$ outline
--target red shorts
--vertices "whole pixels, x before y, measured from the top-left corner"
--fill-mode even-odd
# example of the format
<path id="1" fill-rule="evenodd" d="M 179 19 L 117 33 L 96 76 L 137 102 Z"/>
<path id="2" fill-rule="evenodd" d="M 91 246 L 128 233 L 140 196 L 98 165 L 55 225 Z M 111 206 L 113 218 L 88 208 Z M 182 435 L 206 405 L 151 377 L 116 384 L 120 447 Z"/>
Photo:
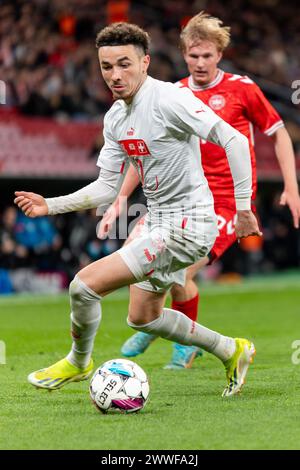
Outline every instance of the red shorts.
<path id="1" fill-rule="evenodd" d="M 211 264 L 222 256 L 224 252 L 228 249 L 235 243 L 237 239 L 235 233 L 235 226 L 237 217 L 236 210 L 235 201 L 231 201 L 215 201 L 214 209 L 217 216 L 218 222 L 219 235 L 217 237 L 214 245 L 209 255 L 210 259 L 209 264 Z M 253 204 L 251 208 L 254 213 L 257 213 L 254 205 Z"/>

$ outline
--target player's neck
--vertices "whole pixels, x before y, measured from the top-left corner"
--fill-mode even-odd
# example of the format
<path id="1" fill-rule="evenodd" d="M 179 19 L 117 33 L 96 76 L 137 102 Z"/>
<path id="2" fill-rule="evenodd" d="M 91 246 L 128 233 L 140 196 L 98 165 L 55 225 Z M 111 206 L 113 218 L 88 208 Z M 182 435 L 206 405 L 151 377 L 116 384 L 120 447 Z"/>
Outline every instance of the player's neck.
<path id="1" fill-rule="evenodd" d="M 192 81 L 194 88 L 204 89 L 209 87 L 214 84 L 214 83 L 221 74 L 223 72 L 218 68 L 217 67 L 211 79 L 206 82 L 202 82 L 200 83 L 195 80 L 193 76 L 191 76 Z"/>
<path id="2" fill-rule="evenodd" d="M 135 97 L 138 93 L 141 88 L 145 82 L 147 78 L 147 74 L 145 74 L 142 78 L 142 79 L 137 86 L 137 87 L 133 94 L 129 97 L 125 99 L 124 100 L 127 105 L 130 105 Z"/>

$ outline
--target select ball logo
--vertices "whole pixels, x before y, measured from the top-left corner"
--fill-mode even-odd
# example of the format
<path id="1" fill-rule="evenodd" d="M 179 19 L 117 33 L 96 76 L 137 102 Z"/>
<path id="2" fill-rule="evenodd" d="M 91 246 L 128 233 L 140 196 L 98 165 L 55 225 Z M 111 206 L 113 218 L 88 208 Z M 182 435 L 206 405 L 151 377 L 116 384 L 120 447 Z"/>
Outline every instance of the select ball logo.
<path id="1" fill-rule="evenodd" d="M 208 103 L 210 108 L 214 110 L 220 110 L 225 107 L 226 103 L 224 96 L 217 94 L 218 95 L 214 95 L 210 98 Z"/>
<path id="2" fill-rule="evenodd" d="M 102 393 L 98 396 L 98 402 L 102 405 L 104 405 L 106 400 L 108 397 L 110 392 L 114 389 L 117 384 L 117 381 L 113 379 L 111 379 L 104 389 Z"/>

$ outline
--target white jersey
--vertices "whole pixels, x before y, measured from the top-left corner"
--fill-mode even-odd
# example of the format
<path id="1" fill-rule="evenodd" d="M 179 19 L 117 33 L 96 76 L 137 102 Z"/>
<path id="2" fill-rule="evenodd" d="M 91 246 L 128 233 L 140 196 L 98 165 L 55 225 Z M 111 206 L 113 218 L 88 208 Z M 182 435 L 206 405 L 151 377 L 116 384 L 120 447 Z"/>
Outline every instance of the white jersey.
<path id="1" fill-rule="evenodd" d="M 250 207 L 251 183 L 251 169 L 248 139 L 226 123 L 204 104 L 187 88 L 179 88 L 173 84 L 159 81 L 148 77 L 129 106 L 122 100 L 117 100 L 105 116 L 104 125 L 105 144 L 99 155 L 98 164 L 101 168 L 98 180 L 70 195 L 47 199 L 49 213 L 58 213 L 90 207 L 96 207 L 100 204 L 112 202 L 115 197 L 127 163 L 131 162 L 138 170 L 148 204 L 149 212 L 145 219 L 143 233 L 118 251 L 137 281 L 142 281 L 141 289 L 165 290 L 174 282 L 183 282 L 183 272 L 178 272 L 209 254 L 217 234 L 217 222 L 213 205 L 213 199 L 201 166 L 199 137 L 223 146 L 227 154 L 234 181 L 237 210 L 244 210 Z"/>
<path id="2" fill-rule="evenodd" d="M 123 100 L 116 101 L 106 115 L 104 121 L 104 130 L 105 144 L 100 153 L 97 166 L 116 172 L 123 171 L 129 160 L 138 170 L 144 193 L 147 199 L 149 211 L 153 212 L 158 209 L 162 212 L 176 212 L 184 208 L 189 209 L 193 207 L 213 205 L 213 199 L 200 163 L 201 159 L 199 141 L 199 137 L 206 139 L 212 129 L 220 119 L 212 110 L 195 97 L 189 89 L 180 89 L 173 84 L 164 82 L 148 77 L 134 98 L 131 104 L 127 105 Z"/>

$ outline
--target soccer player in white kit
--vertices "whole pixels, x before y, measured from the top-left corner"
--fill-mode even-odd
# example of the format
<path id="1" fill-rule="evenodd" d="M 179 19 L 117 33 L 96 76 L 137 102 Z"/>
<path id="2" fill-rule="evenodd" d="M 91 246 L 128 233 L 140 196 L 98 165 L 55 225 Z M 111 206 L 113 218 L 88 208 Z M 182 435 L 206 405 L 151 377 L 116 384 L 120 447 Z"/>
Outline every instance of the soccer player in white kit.
<path id="1" fill-rule="evenodd" d="M 227 337 L 194 322 L 178 311 L 163 308 L 168 288 L 175 282 L 184 283 L 184 269 L 209 253 L 218 232 L 212 197 L 199 162 L 199 137 L 221 145 L 226 151 L 233 176 L 238 217 L 236 231 L 238 238 L 250 235 L 261 235 L 255 218 L 250 209 L 251 185 L 251 173 L 249 149 L 247 139 L 216 115 L 187 89 L 180 89 L 172 84 L 159 81 L 147 76 L 150 59 L 148 54 L 149 38 L 147 33 L 134 24 L 118 23 L 106 27 L 98 34 L 96 42 L 102 74 L 116 101 L 106 115 L 104 121 L 105 144 L 100 153 L 98 164 L 100 171 L 98 180 L 72 194 L 55 198 L 45 199 L 40 195 L 21 191 L 16 193 L 15 202 L 28 217 L 56 214 L 108 205 L 116 198 L 129 163 L 134 165 L 138 170 L 148 204 L 148 210 L 143 234 L 116 252 L 91 264 L 80 271 L 70 284 L 71 322 L 73 342 L 71 351 L 65 358 L 51 366 L 32 373 L 27 377 L 30 383 L 39 388 L 57 389 L 71 382 L 85 380 L 93 371 L 93 361 L 91 357 L 95 337 L 101 318 L 101 298 L 120 287 L 130 285 L 128 324 L 136 330 L 148 332 L 179 343 L 198 346 L 218 357 L 225 365 L 227 381 L 223 396 L 230 396 L 241 391 L 246 373 L 255 353 L 254 345 L 248 339 Z"/>

